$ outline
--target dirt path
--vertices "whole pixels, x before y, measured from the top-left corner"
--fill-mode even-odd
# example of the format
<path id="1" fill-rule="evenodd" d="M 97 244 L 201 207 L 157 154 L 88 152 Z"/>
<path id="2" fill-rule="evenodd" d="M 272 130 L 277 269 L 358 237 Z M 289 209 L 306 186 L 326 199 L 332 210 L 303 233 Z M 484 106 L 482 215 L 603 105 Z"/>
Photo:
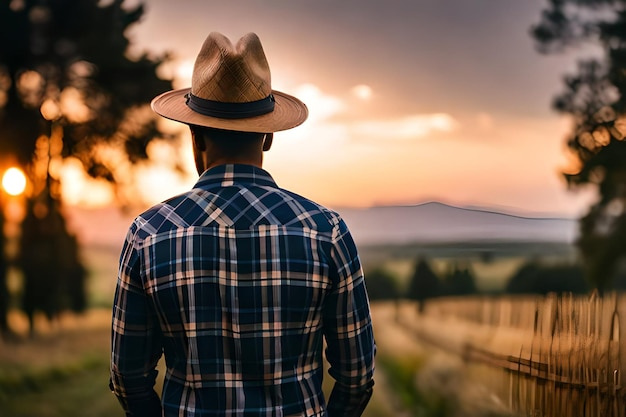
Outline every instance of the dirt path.
<path id="1" fill-rule="evenodd" d="M 374 330 L 377 346 L 377 353 L 379 356 L 413 357 L 425 354 L 423 347 L 396 322 L 396 306 L 392 303 L 377 303 L 372 305 L 372 314 L 374 325 Z M 405 408 L 397 394 L 388 380 L 390 376 L 386 374 L 385 369 L 380 365 L 376 367 L 375 379 L 376 383 L 372 400 L 372 406 L 379 407 L 383 411 L 381 415 L 403 417 L 409 417 L 413 414 Z"/>

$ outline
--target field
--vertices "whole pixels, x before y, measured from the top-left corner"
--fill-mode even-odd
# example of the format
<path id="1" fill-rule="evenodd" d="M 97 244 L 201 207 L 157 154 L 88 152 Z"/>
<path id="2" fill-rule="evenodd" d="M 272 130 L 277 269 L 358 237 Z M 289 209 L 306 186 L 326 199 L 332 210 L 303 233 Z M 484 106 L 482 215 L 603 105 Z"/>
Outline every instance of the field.
<path id="1" fill-rule="evenodd" d="M 90 247 L 83 252 L 91 273 L 89 291 L 91 308 L 83 316 L 64 315 L 59 322 L 51 326 L 42 320 L 38 320 L 38 334 L 32 338 L 27 337 L 26 319 L 16 311 L 11 317 L 18 334 L 16 338 L 0 343 L 0 417 L 110 417 L 123 415 L 118 403 L 108 389 L 108 372 L 110 307 L 115 281 L 118 248 Z M 478 417 L 510 415 L 486 385 L 477 384 L 472 374 L 490 372 L 480 367 L 469 367 L 458 358 L 424 345 L 408 335 L 405 329 L 397 324 L 395 305 L 387 303 L 373 303 L 372 308 L 378 349 L 375 393 L 366 411 L 365 417 L 410 416 L 473 416 Z M 364 248 L 362 256 L 366 266 L 381 264 L 397 272 L 398 279 L 407 280 L 416 256 L 426 255 L 432 258 L 437 268 L 445 268 L 446 263 L 454 259 L 469 259 L 484 288 L 498 288 L 516 267 L 539 250 L 545 256 L 562 257 L 571 255 L 567 248 L 547 246 L 539 248 L 535 245 L 496 245 L 483 243 L 479 245 L 442 245 L 434 248 L 421 246 L 407 247 Z"/>
<path id="2" fill-rule="evenodd" d="M 27 417 L 83 416 L 87 417 L 124 415 L 120 411 L 119 406 L 107 388 L 108 377 L 109 311 L 95 308 L 83 316 L 77 317 L 66 315 L 53 327 L 39 323 L 39 333 L 33 338 L 27 338 L 27 324 L 25 318 L 16 313 L 11 317 L 13 325 L 19 332 L 17 337 L 0 344 L 0 415 L 10 417 Z"/>
<path id="3" fill-rule="evenodd" d="M 577 257 L 573 246 L 565 243 L 535 242 L 512 242 L 478 241 L 476 242 L 459 242 L 403 245 L 369 246 L 361 248 L 360 254 L 366 271 L 371 268 L 382 267 L 394 273 L 400 282 L 401 287 L 406 286 L 418 258 L 422 257 L 428 260 L 433 270 L 441 276 L 453 263 L 458 262 L 469 267 L 475 276 L 478 290 L 484 292 L 500 292 L 506 285 L 507 281 L 520 266 L 531 259 L 540 260 L 544 263 L 565 263 L 574 261 Z"/>
<path id="4" fill-rule="evenodd" d="M 106 309 L 93 309 L 83 316 L 65 315 L 54 328 L 40 323 L 40 333 L 32 339 L 26 338 L 26 321 L 21 315 L 14 314 L 12 318 L 20 331 L 20 337 L 0 345 L 0 416 L 7 417 L 111 417 L 123 415 L 118 403 L 108 389 L 108 353 L 110 312 Z M 374 394 L 364 417 L 423 416 L 459 416 L 457 405 L 461 400 L 465 411 L 473 410 L 471 416 L 503 416 L 507 415 L 499 404 L 486 403 L 485 387 L 478 386 L 469 379 L 472 371 L 455 358 L 439 351 L 433 351 L 419 343 L 395 322 L 395 308 L 392 304 L 376 303 L 372 305 L 378 348 L 376 383 Z M 327 391 L 331 381 L 327 376 Z"/>
<path id="5" fill-rule="evenodd" d="M 108 391 L 108 368 L 110 312 L 105 309 L 93 309 L 83 316 L 65 315 L 54 328 L 39 322 L 40 333 L 32 339 L 28 338 L 25 318 L 16 313 L 11 318 L 19 332 L 18 338 L 0 344 L 0 416 L 7 417 L 101 417 L 123 416 L 122 411 L 113 395 Z M 365 415 L 369 417 L 395 416 L 394 408 L 403 406 L 399 402 L 394 406 L 388 401 L 391 396 L 389 388 L 383 381 L 384 374 L 377 381 L 376 392 Z"/>

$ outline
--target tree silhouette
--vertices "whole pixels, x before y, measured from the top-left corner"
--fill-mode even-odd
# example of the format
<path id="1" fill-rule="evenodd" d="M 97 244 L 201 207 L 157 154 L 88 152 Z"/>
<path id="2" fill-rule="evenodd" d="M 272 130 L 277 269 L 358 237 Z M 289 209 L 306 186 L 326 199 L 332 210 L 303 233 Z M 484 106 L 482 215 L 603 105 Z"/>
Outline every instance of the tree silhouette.
<path id="1" fill-rule="evenodd" d="M 542 265 L 536 261 L 529 261 L 520 267 L 513 275 L 507 284 L 506 288 L 506 292 L 512 294 L 540 294 L 544 295 L 552 292 L 557 293 L 567 293 L 584 294 L 588 292 L 589 288 L 588 282 L 585 280 L 582 268 L 578 265 L 561 264 L 549 265 Z"/>
<path id="2" fill-rule="evenodd" d="M 623 70 L 626 66 L 626 3 L 621 0 L 550 0 L 538 23 L 531 32 L 541 53 L 556 53 L 588 43 L 598 46 L 603 53 L 600 58 L 588 59 L 578 63 L 578 74 L 565 76 L 565 91 L 555 99 L 553 106 L 559 111 L 572 117 L 574 125 L 567 143 L 580 162 L 576 172 L 564 174 L 568 182 L 574 188 L 589 185 L 597 187 L 599 197 L 580 222 L 580 236 L 577 243 L 583 259 L 588 277 L 601 293 L 617 272 L 617 267 L 626 254 L 626 140 L 626 74 Z"/>
<path id="3" fill-rule="evenodd" d="M 367 289 L 370 300 L 374 301 L 383 300 L 396 300 L 399 294 L 398 287 L 398 279 L 394 274 L 381 267 L 378 267 L 366 272 L 365 277 Z"/>
<path id="4" fill-rule="evenodd" d="M 445 277 L 444 282 L 444 291 L 445 295 L 457 296 L 473 294 L 477 292 L 474 276 L 469 267 L 470 266 L 461 266 L 458 262 L 454 262 L 450 270 Z"/>
<path id="5" fill-rule="evenodd" d="M 149 112 L 140 112 L 156 94 L 171 88 L 171 82 L 157 77 L 156 70 L 168 57 L 150 58 L 147 54 L 132 58 L 128 54 L 129 41 L 126 37 L 127 28 L 139 21 L 144 12 L 141 5 L 129 10 L 122 7 L 124 0 L 116 0 L 106 6 L 100 6 L 100 0 L 23 0 L 0 2 L 0 143 L 0 154 L 15 154 L 24 165 L 30 162 L 40 136 L 50 136 L 52 122 L 63 128 L 61 156 L 73 156 L 79 158 L 90 175 L 115 180 L 115 164 L 108 163 L 98 156 L 97 148 L 104 143 L 123 147 L 133 162 L 146 156 L 146 146 L 154 137 L 159 137 L 154 116 Z"/>
<path id="6" fill-rule="evenodd" d="M 146 149 L 150 141 L 163 136 L 158 130 L 155 117 L 149 109 L 149 102 L 157 94 L 171 88 L 171 81 L 162 79 L 156 73 L 157 67 L 168 60 L 168 55 L 152 57 L 145 53 L 141 56 L 129 56 L 128 28 L 139 22 L 144 12 L 143 6 L 123 7 L 124 0 L 114 0 L 105 5 L 99 0 L 14 0 L 0 2 L 0 158 L 10 156 L 26 167 L 33 189 L 29 204 L 33 207 L 44 207 L 32 213 L 36 219 L 28 218 L 33 224 L 60 215 L 60 228 L 53 229 L 57 236 L 51 237 L 49 228 L 24 225 L 29 228 L 28 240 L 42 245 L 40 250 L 47 253 L 37 253 L 23 240 L 21 245 L 20 264 L 27 268 L 47 263 L 47 267 L 65 271 L 71 264 L 74 277 L 84 276 L 84 271 L 63 220 L 60 205 L 60 178 L 51 172 L 50 166 L 66 157 L 78 158 L 88 174 L 117 183 L 128 174 L 120 169 L 126 165 L 102 149 L 114 149 L 131 163 L 147 158 Z M 52 282 L 54 289 L 50 294 L 62 291 L 57 297 L 74 299 L 70 303 L 75 310 L 84 307 L 84 298 L 67 293 L 81 287 L 64 287 L 60 279 Z M 27 310 L 52 311 L 54 306 L 67 304 L 31 297 L 25 301 Z M 65 243 L 67 251 L 61 263 L 54 255 L 54 239 L 70 239 Z M 25 288 L 25 295 L 32 294 L 33 288 Z M 26 278 L 27 287 L 34 280 Z M 1 279 L 0 292 L 5 283 Z"/>
<path id="7" fill-rule="evenodd" d="M 530 261 L 523 264 L 512 276 L 507 283 L 505 290 L 506 293 L 513 294 L 521 294 L 536 293 L 535 285 L 541 266 L 535 261 Z"/>
<path id="8" fill-rule="evenodd" d="M 414 271 L 410 279 L 407 293 L 407 297 L 418 302 L 418 311 L 423 312 L 425 305 L 425 301 L 428 299 L 440 296 L 442 291 L 442 284 L 438 276 L 433 271 L 426 259 L 419 257 L 415 264 Z"/>
<path id="9" fill-rule="evenodd" d="M 57 318 L 62 311 L 69 310 L 76 312 L 82 312 L 86 306 L 85 282 L 86 272 L 81 262 L 75 237 L 67 232 L 66 224 L 57 204 L 48 207 L 37 201 L 31 201 L 27 209 L 27 213 L 22 224 L 22 235 L 17 263 L 23 273 L 24 279 L 22 306 L 29 320 L 31 334 L 35 332 L 34 321 L 34 316 L 37 311 L 41 312 L 51 321 Z"/>
<path id="10" fill-rule="evenodd" d="M 6 280 L 8 267 L 8 263 L 5 246 L 6 245 L 4 233 L 0 233 L 0 339 L 4 337 L 9 330 L 8 324 L 9 294 Z M 4 216 L 2 210 L 2 202 L 0 199 L 0 231 L 4 230 Z"/>

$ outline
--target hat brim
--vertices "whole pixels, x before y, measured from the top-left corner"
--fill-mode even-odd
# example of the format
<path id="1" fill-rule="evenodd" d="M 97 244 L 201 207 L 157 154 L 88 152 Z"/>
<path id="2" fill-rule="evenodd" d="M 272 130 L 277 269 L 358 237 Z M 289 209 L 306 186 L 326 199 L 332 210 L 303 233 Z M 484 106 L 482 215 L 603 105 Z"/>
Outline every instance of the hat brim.
<path id="1" fill-rule="evenodd" d="M 275 106 L 273 111 L 263 115 L 241 119 L 224 119 L 203 115 L 192 110 L 187 106 L 185 95 L 190 92 L 191 88 L 186 88 L 166 92 L 154 98 L 151 103 L 151 108 L 158 114 L 166 118 L 186 124 L 210 127 L 220 129 L 248 132 L 269 133 L 290 129 L 299 125 L 305 121 L 308 116 L 308 110 L 305 104 L 297 98 L 281 92 L 272 90 L 275 100 Z"/>

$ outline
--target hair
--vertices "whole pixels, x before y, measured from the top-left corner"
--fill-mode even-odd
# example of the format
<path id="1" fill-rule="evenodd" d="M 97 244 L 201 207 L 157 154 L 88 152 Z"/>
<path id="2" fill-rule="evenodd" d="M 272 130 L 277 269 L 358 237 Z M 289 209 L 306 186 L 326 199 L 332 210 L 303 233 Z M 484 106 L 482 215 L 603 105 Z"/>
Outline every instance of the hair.
<path id="1" fill-rule="evenodd" d="M 231 156 L 243 154 L 257 150 L 265 137 L 265 133 L 235 131 L 225 130 L 195 125 L 190 125 L 190 128 L 198 138 L 202 138 L 209 142 L 225 156 Z"/>

